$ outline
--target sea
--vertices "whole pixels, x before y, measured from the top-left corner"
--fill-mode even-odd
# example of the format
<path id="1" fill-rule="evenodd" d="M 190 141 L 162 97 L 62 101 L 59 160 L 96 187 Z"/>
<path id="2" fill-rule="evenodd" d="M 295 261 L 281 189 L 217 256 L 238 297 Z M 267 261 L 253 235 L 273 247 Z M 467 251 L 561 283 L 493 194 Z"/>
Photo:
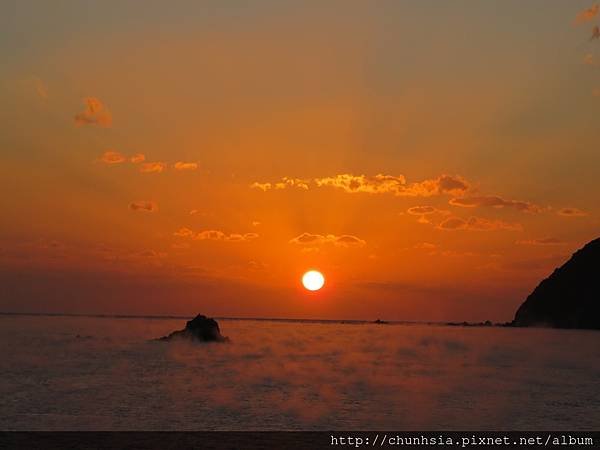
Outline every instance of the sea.
<path id="1" fill-rule="evenodd" d="M 228 343 L 195 344 L 186 342 L 164 342 L 153 340 L 185 326 L 185 318 L 48 316 L 40 315 L 0 315 L 0 430 L 384 430 L 596 430 L 600 421 L 600 332 L 579 330 L 523 329 L 499 327 L 463 327 L 428 324 L 321 321 L 218 319 L 222 333 L 231 339 Z"/>

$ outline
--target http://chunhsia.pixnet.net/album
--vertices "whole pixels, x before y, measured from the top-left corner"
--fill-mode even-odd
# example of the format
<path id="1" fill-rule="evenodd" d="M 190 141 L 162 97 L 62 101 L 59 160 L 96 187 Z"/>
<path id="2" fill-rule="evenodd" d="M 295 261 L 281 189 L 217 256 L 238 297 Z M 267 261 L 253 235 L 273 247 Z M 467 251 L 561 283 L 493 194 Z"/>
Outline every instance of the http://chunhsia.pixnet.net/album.
<path id="1" fill-rule="evenodd" d="M 146 0 L 0 0 L 0 354 L 0 448 L 10 450 L 298 450 L 378 448 L 516 449 L 600 448 L 600 0 L 455 0 L 444 2 L 425 0 Z"/>

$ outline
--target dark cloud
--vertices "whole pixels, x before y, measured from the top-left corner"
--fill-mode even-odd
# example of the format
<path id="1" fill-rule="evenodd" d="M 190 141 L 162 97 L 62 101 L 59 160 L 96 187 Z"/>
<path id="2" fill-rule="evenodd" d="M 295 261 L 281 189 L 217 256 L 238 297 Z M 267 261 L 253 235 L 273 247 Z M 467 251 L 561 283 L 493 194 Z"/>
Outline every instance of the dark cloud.
<path id="1" fill-rule="evenodd" d="M 498 196 L 468 196 L 466 197 L 454 198 L 449 201 L 449 204 L 454 206 L 470 208 L 479 207 L 508 208 L 513 208 L 519 211 L 533 213 L 538 213 L 544 209 L 539 206 L 526 201 L 508 200 L 504 199 Z"/>
<path id="2" fill-rule="evenodd" d="M 438 229 L 445 230 L 455 230 L 478 231 L 494 231 L 498 230 L 517 231 L 523 230 L 521 224 L 515 223 L 510 223 L 499 220 L 492 220 L 476 217 L 471 217 L 465 220 L 457 217 L 451 217 L 441 222 L 437 227 Z"/>
<path id="3" fill-rule="evenodd" d="M 307 233 L 302 233 L 302 234 L 288 241 L 293 244 L 304 245 L 318 245 L 330 243 L 342 247 L 360 247 L 366 245 L 365 241 L 353 235 L 342 235 L 338 236 L 330 234 L 328 235 L 313 234 Z"/>
<path id="4" fill-rule="evenodd" d="M 137 201 L 129 204 L 129 209 L 133 211 L 139 211 L 154 212 L 158 211 L 158 206 L 155 202 L 149 201 Z"/>
<path id="5" fill-rule="evenodd" d="M 589 214 L 588 213 L 580 209 L 576 208 L 561 208 L 557 213 L 558 215 L 570 217 L 579 217 L 586 216 Z"/>
<path id="6" fill-rule="evenodd" d="M 404 176 L 400 175 L 396 176 L 380 174 L 370 177 L 363 175 L 341 174 L 332 177 L 315 179 L 316 186 L 326 186 L 338 188 L 350 193 L 389 193 L 398 196 L 426 197 L 445 194 L 460 195 L 464 193 L 469 189 L 470 185 L 463 177 L 443 174 L 436 178 L 408 184 Z"/>

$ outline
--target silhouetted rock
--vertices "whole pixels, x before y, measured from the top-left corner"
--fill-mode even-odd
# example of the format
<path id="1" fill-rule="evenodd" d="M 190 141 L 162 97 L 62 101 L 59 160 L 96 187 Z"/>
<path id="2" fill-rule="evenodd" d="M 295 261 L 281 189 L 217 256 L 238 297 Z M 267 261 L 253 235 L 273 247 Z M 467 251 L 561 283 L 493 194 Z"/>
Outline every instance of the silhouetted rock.
<path id="1" fill-rule="evenodd" d="M 450 326 L 471 327 L 485 327 L 498 326 L 487 320 L 483 322 L 465 322 L 467 321 L 459 322 L 446 322 L 445 325 Z"/>
<path id="2" fill-rule="evenodd" d="M 186 323 L 186 327 L 182 330 L 175 331 L 166 336 L 159 338 L 159 340 L 167 341 L 175 339 L 185 339 L 202 342 L 224 342 L 229 341 L 229 338 L 221 335 L 217 321 L 200 314 Z"/>
<path id="3" fill-rule="evenodd" d="M 592 241 L 576 252 L 567 262 L 539 284 L 517 311 L 513 322 L 513 326 L 542 326 L 563 328 L 600 329 L 600 238 Z"/>

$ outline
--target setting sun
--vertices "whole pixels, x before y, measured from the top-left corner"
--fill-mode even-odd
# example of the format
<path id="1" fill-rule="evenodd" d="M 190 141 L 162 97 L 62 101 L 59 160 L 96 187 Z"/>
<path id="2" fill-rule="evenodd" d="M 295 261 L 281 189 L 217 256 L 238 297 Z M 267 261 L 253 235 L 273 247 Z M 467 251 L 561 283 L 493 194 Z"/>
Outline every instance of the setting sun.
<path id="1" fill-rule="evenodd" d="M 324 276 L 318 271 L 314 270 L 310 270 L 303 275 L 302 279 L 302 283 L 304 287 L 308 290 L 312 291 L 316 291 L 322 288 L 325 282 Z"/>

